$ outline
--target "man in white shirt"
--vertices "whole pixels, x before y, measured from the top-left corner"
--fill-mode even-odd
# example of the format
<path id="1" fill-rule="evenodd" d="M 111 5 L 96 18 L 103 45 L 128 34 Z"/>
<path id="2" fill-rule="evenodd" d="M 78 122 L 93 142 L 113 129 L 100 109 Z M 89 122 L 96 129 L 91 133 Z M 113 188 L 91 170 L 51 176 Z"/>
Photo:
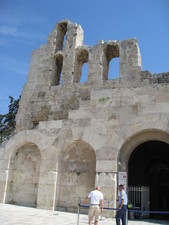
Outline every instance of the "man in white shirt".
<path id="1" fill-rule="evenodd" d="M 100 190 L 100 186 L 98 186 L 97 185 L 96 190 L 90 192 L 83 202 L 84 205 L 84 202 L 88 199 L 90 199 L 90 205 L 88 214 L 89 220 L 89 225 L 92 225 L 92 221 L 95 216 L 95 225 L 99 225 L 98 224 L 99 215 L 103 212 L 103 194 Z M 101 212 L 100 210 L 101 207 Z"/>
<path id="2" fill-rule="evenodd" d="M 119 203 L 118 210 L 116 216 L 116 225 L 120 225 L 120 219 L 122 219 L 122 225 L 126 225 L 126 215 L 127 203 L 128 201 L 127 196 L 124 190 L 124 186 L 121 184 L 120 184 L 118 189 L 119 189 L 120 194 L 119 199 Z"/>

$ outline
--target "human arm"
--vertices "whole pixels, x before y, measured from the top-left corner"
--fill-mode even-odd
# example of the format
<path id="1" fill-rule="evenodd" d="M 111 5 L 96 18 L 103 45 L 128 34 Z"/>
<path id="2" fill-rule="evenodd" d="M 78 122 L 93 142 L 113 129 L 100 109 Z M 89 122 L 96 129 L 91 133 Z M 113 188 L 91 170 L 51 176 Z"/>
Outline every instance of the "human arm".
<path id="1" fill-rule="evenodd" d="M 89 199 L 87 195 L 86 197 L 83 201 L 82 204 L 85 204 L 88 199 Z"/>
<path id="2" fill-rule="evenodd" d="M 119 209 L 121 209 L 124 203 L 124 199 L 122 199 L 120 206 L 119 204 Z"/>
<path id="3" fill-rule="evenodd" d="M 103 210 L 103 198 L 100 202 L 101 212 L 102 214 Z"/>

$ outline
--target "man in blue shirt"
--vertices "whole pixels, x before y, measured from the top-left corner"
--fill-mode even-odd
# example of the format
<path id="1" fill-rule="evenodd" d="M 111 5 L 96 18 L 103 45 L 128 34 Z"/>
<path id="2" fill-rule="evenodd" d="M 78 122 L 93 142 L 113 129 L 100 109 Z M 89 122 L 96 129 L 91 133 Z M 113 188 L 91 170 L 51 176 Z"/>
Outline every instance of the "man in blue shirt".
<path id="1" fill-rule="evenodd" d="M 116 224 L 119 225 L 120 225 L 120 219 L 122 219 L 122 225 L 126 225 L 126 215 L 127 203 L 128 201 L 127 196 L 124 190 L 124 187 L 121 183 L 118 188 L 118 189 L 120 193 L 119 199 L 119 203 L 118 210 L 116 216 Z"/>

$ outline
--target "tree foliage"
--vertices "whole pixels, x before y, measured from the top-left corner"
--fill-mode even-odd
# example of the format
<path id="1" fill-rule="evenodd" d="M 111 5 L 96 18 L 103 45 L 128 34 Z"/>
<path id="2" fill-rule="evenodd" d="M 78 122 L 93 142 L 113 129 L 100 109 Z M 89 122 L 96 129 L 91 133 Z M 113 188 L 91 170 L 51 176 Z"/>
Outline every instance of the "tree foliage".
<path id="1" fill-rule="evenodd" d="M 1 113 L 0 116 L 0 143 L 1 143 L 8 139 L 15 129 L 16 121 L 16 116 L 19 106 L 20 96 L 19 99 L 15 100 L 14 99 L 12 96 L 9 96 L 10 102 L 9 107 L 8 105 L 9 111 L 8 113 L 3 115 Z"/>

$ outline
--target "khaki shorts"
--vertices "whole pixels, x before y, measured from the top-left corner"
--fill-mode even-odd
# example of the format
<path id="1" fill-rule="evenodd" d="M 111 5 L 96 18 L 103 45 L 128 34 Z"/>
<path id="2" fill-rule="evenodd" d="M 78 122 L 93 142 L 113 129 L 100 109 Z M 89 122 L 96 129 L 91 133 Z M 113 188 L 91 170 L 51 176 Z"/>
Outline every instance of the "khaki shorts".
<path id="1" fill-rule="evenodd" d="M 89 211 L 88 214 L 89 220 L 93 220 L 94 216 L 95 217 L 95 221 L 99 221 L 98 220 L 100 213 L 100 209 L 99 205 L 90 205 Z"/>

